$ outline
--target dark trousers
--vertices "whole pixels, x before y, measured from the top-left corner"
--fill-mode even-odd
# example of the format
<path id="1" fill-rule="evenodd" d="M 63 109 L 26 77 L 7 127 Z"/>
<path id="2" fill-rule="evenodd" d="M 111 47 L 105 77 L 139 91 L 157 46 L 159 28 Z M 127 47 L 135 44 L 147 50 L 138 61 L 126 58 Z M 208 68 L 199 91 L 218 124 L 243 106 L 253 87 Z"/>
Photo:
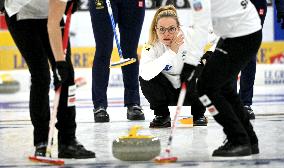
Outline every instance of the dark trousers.
<path id="1" fill-rule="evenodd" d="M 179 97 L 180 89 L 175 89 L 167 78 L 161 73 L 149 81 L 144 80 L 140 77 L 139 77 L 141 89 L 143 94 L 150 104 L 150 109 L 154 110 L 154 114 L 158 116 L 165 116 L 170 115 L 168 108 L 168 106 L 176 106 Z M 206 109 L 201 103 L 198 98 L 198 96 L 196 88 L 196 83 L 197 82 L 193 81 L 192 82 L 187 88 L 187 92 L 186 97 L 184 101 L 184 105 L 191 105 L 191 114 L 192 114 L 194 118 L 198 118 L 204 115 Z"/>
<path id="2" fill-rule="evenodd" d="M 35 145 L 41 142 L 47 142 L 49 127 L 50 114 L 49 97 L 50 75 L 48 59 L 53 67 L 55 67 L 55 60 L 49 43 L 49 39 L 47 29 L 47 19 L 31 19 L 16 21 L 16 17 L 15 15 L 9 18 L 6 13 L 6 21 L 10 32 L 21 54 L 26 62 L 31 75 L 30 98 L 29 104 L 31 121 L 34 127 L 34 143 Z M 75 137 L 76 124 L 75 121 L 75 106 L 67 107 L 68 95 L 68 87 L 74 85 L 74 72 L 70 57 L 70 46 L 69 44 L 66 60 L 70 66 L 68 79 L 64 84 L 63 82 L 58 110 L 56 126 L 63 141 L 71 137 Z"/>
<path id="3" fill-rule="evenodd" d="M 136 58 L 137 62 L 122 67 L 123 80 L 124 84 L 124 101 L 125 105 L 136 104 L 140 105 L 139 84 L 138 80 L 139 66 L 137 55 L 137 49 L 145 13 L 144 0 L 143 1 L 143 7 L 139 7 L 141 0 L 112 0 L 111 3 L 114 19 L 118 25 L 120 34 L 120 40 L 122 52 L 124 58 Z M 109 68 L 111 55 L 113 48 L 113 38 L 114 36 L 109 16 L 107 10 L 106 1 L 99 1 L 89 0 L 89 7 L 91 18 L 94 36 L 96 44 L 95 58 L 93 62 L 92 73 L 92 96 L 94 107 L 95 108 L 102 106 L 106 108 L 108 106 L 107 99 L 107 90 L 110 70 Z"/>
<path id="4" fill-rule="evenodd" d="M 224 128 L 224 132 L 227 136 L 228 140 L 239 144 L 256 143 L 258 141 L 249 119 L 248 115 L 243 106 L 238 95 L 234 90 L 232 83 L 237 75 L 256 54 L 260 46 L 262 38 L 262 33 L 261 30 L 252 34 L 240 37 L 224 39 L 222 43 L 218 45 L 218 46 L 205 66 L 197 84 L 198 92 L 201 96 L 207 95 L 213 105 L 217 108 L 218 114 L 214 115 L 214 119 Z"/>
<path id="5" fill-rule="evenodd" d="M 252 105 L 253 91 L 254 84 L 256 71 L 257 55 L 254 56 L 256 57 L 252 57 L 252 58 L 246 66 L 241 72 L 240 81 L 240 87 L 239 94 L 243 104 L 248 106 Z M 265 18 L 267 10 L 267 4 L 266 0 L 251 0 L 252 4 L 253 3 L 257 10 L 261 20 L 261 24 L 263 25 Z M 235 80 L 233 84 L 234 84 L 234 88 L 236 92 L 237 90 L 237 80 Z"/>

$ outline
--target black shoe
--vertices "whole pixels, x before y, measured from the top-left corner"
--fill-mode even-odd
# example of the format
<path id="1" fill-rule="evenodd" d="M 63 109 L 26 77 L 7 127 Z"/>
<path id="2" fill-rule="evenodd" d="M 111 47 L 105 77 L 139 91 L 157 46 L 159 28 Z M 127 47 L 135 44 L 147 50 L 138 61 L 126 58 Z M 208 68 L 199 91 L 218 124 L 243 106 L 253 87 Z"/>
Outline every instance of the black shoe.
<path id="1" fill-rule="evenodd" d="M 143 111 L 142 113 L 142 108 L 138 105 L 130 105 L 132 106 L 128 106 L 127 109 L 127 119 L 130 120 L 145 120 L 145 117 Z"/>
<path id="2" fill-rule="evenodd" d="M 249 115 L 249 119 L 252 120 L 256 119 L 255 118 L 255 115 L 251 107 L 249 106 L 244 106 L 244 107 L 247 111 Z"/>
<path id="3" fill-rule="evenodd" d="M 204 116 L 198 118 L 197 119 L 193 117 L 193 126 L 207 126 L 208 121 L 206 117 Z"/>
<path id="4" fill-rule="evenodd" d="M 46 142 L 42 142 L 36 145 L 35 146 L 35 154 L 33 155 L 37 156 L 41 156 L 45 157 L 46 156 L 46 152 L 47 144 Z"/>
<path id="5" fill-rule="evenodd" d="M 150 126 L 148 127 L 153 128 L 162 128 L 171 127 L 171 120 L 170 116 L 155 116 L 155 117 L 151 123 L 150 121 Z"/>
<path id="6" fill-rule="evenodd" d="M 99 108 L 94 109 L 94 118 L 95 122 L 109 122 L 110 118 L 109 120 L 109 115 L 106 110 L 106 109 L 102 107 L 97 107 Z"/>
<path id="7" fill-rule="evenodd" d="M 227 141 L 226 143 L 217 149 L 213 152 L 212 156 L 231 157 L 236 156 L 247 156 L 252 154 L 251 147 L 251 145 L 249 144 L 239 145 L 241 144 L 234 144 L 231 142 Z"/>
<path id="8" fill-rule="evenodd" d="M 258 143 L 254 144 L 252 144 L 251 147 L 251 153 L 254 154 L 258 154 L 259 152 L 259 150 Z"/>
<path id="9" fill-rule="evenodd" d="M 96 157 L 94 152 L 90 151 L 85 149 L 83 145 L 79 143 L 76 139 L 74 139 L 69 142 L 70 143 L 64 144 L 59 143 L 58 146 L 58 158 L 68 158 L 81 159 L 94 158 Z"/>

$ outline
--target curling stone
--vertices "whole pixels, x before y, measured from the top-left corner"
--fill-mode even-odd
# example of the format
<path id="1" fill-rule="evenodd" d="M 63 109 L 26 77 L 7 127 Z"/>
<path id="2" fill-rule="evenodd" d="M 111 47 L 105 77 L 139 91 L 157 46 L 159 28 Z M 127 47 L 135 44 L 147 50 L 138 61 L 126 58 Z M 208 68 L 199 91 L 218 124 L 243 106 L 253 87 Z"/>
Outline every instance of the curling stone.
<path id="1" fill-rule="evenodd" d="M 146 161 L 154 159 L 154 158 L 160 154 L 161 146 L 160 141 L 158 138 L 151 136 L 141 135 L 137 135 L 137 131 L 143 127 L 139 126 L 132 126 L 130 130 L 128 136 L 123 136 L 118 138 L 113 141 L 112 150 L 113 156 L 118 159 L 120 160 L 127 161 Z"/>
<path id="2" fill-rule="evenodd" d="M 14 93 L 20 90 L 20 83 L 14 79 L 13 79 L 11 75 L 7 74 L 3 74 L 1 75 L 0 76 L 0 94 L 3 93 L 7 94 L 8 93 Z"/>

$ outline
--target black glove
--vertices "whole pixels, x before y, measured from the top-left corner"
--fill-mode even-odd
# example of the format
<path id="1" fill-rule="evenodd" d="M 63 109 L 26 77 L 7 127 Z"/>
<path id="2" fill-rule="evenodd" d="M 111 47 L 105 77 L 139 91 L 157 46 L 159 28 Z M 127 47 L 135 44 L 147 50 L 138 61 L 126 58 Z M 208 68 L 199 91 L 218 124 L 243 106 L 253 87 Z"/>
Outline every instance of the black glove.
<path id="1" fill-rule="evenodd" d="M 201 59 L 200 63 L 204 66 L 209 58 L 212 56 L 213 52 L 211 51 L 207 51 L 201 58 Z"/>
<path id="2" fill-rule="evenodd" d="M 202 72 L 205 65 L 210 58 L 213 53 L 212 51 L 208 51 L 201 57 L 200 64 L 199 63 L 197 67 L 196 66 L 195 72 L 193 78 L 199 78 Z"/>
<path id="3" fill-rule="evenodd" d="M 68 65 L 66 61 L 58 61 L 57 60 L 55 69 L 53 69 L 54 85 L 55 90 L 57 90 L 62 84 L 63 83 L 66 81 L 67 81 L 68 77 L 69 70 L 68 69 Z"/>
<path id="4" fill-rule="evenodd" d="M 184 64 L 180 77 L 181 82 L 186 82 L 190 81 L 194 74 L 195 70 L 196 67 L 192 65 L 185 63 Z"/>
<path id="5" fill-rule="evenodd" d="M 68 11 L 68 10 L 73 2 L 72 13 L 72 14 L 78 10 L 78 4 L 80 0 L 70 0 L 72 1 L 68 1 L 66 6 L 65 13 L 66 15 Z"/>

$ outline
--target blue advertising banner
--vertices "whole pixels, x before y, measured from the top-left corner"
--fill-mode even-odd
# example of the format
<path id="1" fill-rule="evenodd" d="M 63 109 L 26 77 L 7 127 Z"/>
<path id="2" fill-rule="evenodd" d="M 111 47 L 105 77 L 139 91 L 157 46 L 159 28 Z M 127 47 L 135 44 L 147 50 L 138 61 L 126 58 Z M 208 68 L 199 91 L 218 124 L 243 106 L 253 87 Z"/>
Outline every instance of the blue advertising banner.
<path id="1" fill-rule="evenodd" d="M 274 11 L 273 9 L 274 13 L 274 40 L 276 41 L 280 40 L 284 40 L 284 29 L 281 29 L 281 27 L 280 23 L 277 23 L 277 16 L 276 9 L 275 5 L 273 5 Z"/>

